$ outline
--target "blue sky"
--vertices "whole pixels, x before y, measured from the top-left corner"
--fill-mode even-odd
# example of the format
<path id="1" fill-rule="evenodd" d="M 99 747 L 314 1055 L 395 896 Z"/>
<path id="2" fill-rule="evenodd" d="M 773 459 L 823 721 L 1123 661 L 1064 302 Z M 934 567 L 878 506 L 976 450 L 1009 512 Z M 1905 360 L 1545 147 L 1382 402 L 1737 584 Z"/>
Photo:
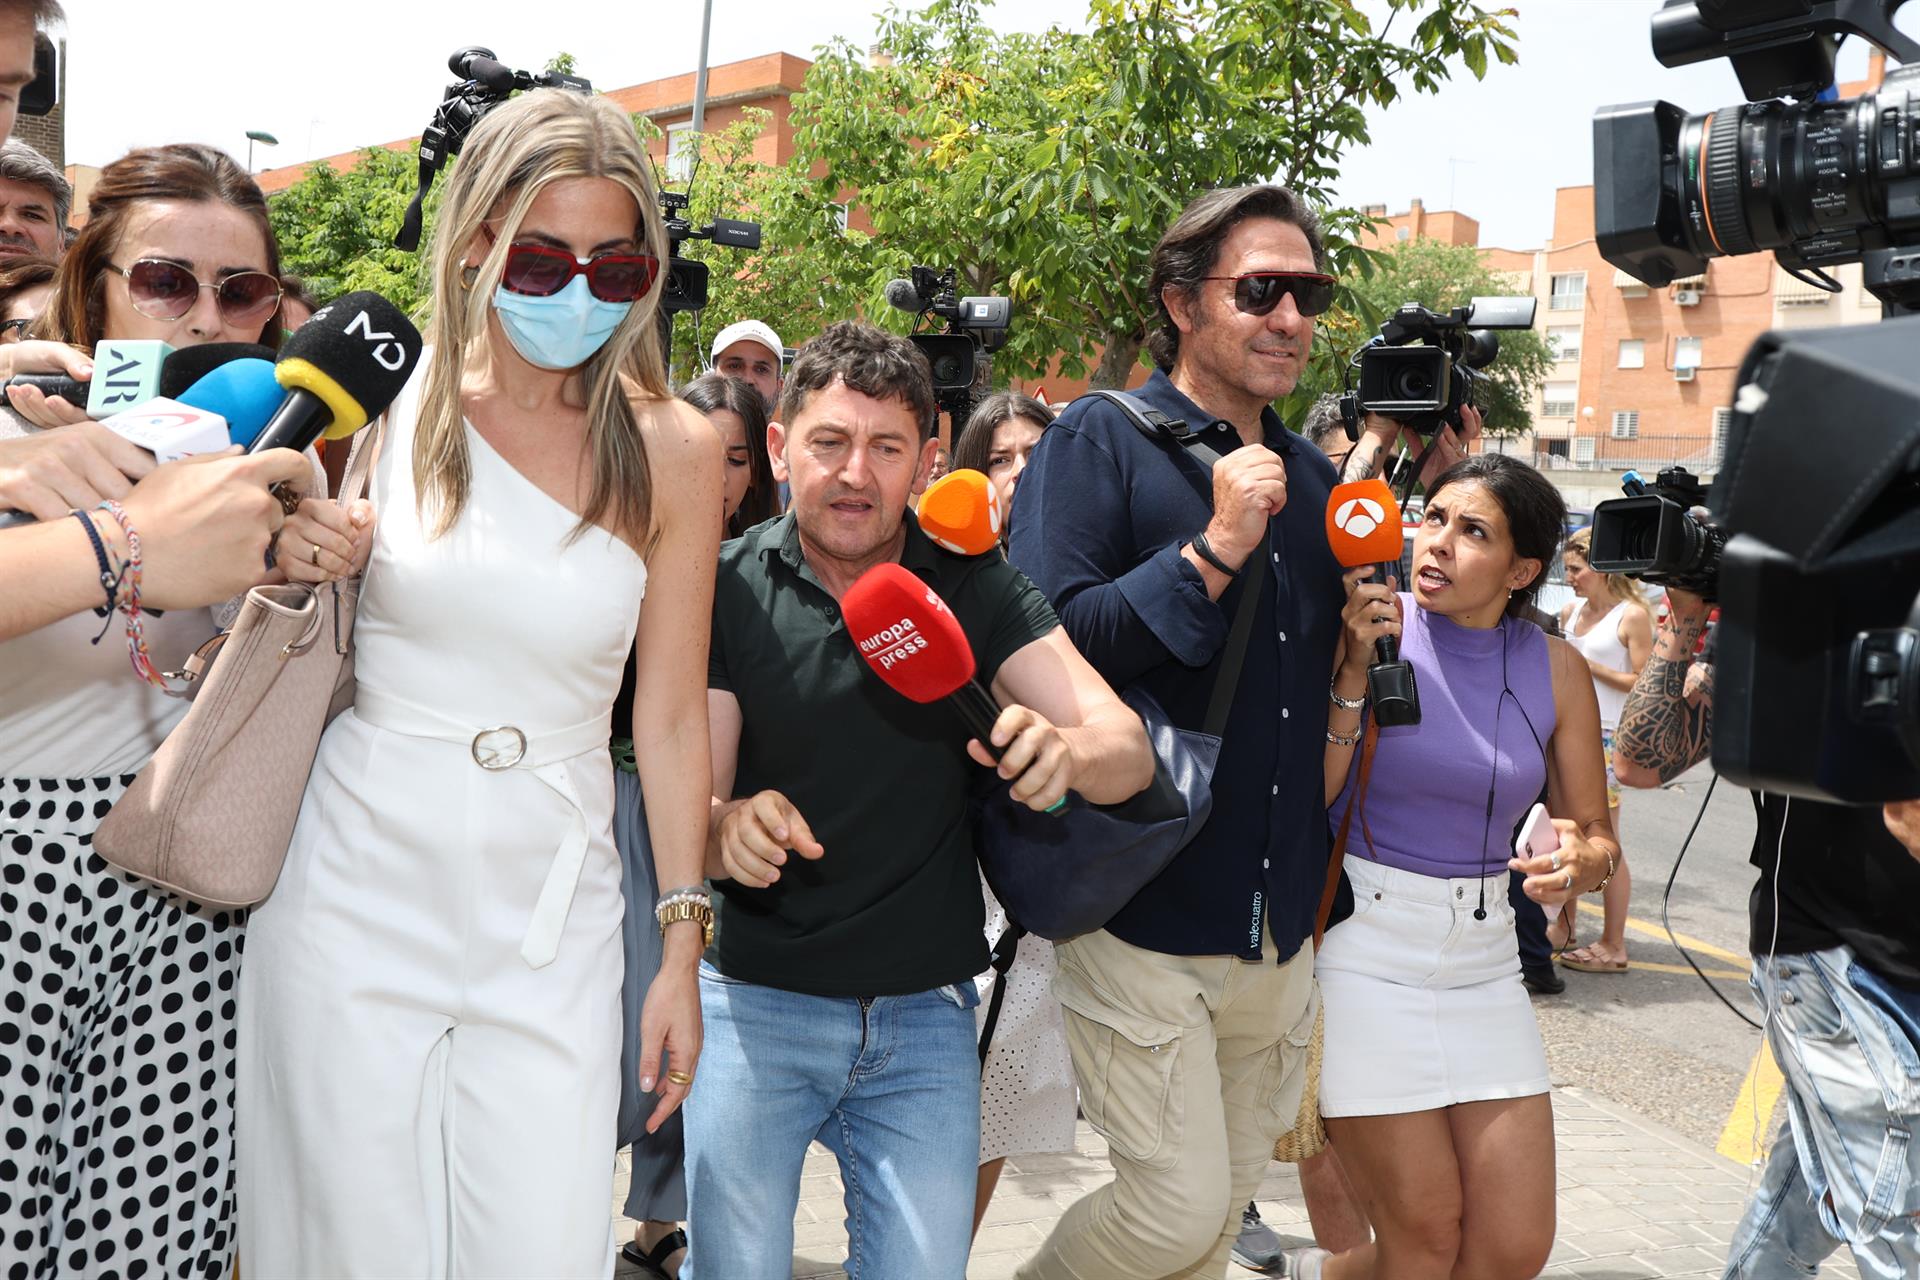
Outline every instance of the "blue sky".
<path id="1" fill-rule="evenodd" d="M 697 0 L 615 5 L 612 0 L 547 0 L 539 5 L 499 0 L 335 0 L 324 6 L 214 0 L 70 0 L 68 161 L 101 165 L 137 144 L 206 141 L 245 157 L 247 129 L 271 131 L 282 145 L 256 153 L 263 168 L 419 133 L 449 80 L 445 57 L 462 44 L 488 45 L 513 65 L 537 66 L 558 49 L 572 51 L 596 85 L 612 88 L 692 70 L 698 51 L 700 10 Z M 1590 117 L 1599 105 L 1664 97 L 1696 112 L 1738 101 L 1737 82 L 1726 63 L 1668 71 L 1651 58 L 1646 27 L 1657 0 L 1506 0 L 1519 10 L 1520 65 L 1493 66 L 1480 84 L 1464 71 L 1438 96 L 1407 99 L 1373 118 L 1374 144 L 1349 158 L 1339 192 L 1354 203 L 1383 203 L 1396 213 L 1417 196 L 1432 210 L 1454 205 L 1481 221 L 1483 244 L 1529 249 L 1549 236 L 1553 187 L 1591 181 Z M 715 64 L 781 50 L 805 56 L 831 35 L 870 42 L 879 0 L 716 0 L 710 58 Z M 1085 0 L 1021 0 L 989 9 L 987 20 L 1006 29 L 1084 24 Z M 1842 77 L 1861 74 L 1865 51 L 1843 52 Z"/>

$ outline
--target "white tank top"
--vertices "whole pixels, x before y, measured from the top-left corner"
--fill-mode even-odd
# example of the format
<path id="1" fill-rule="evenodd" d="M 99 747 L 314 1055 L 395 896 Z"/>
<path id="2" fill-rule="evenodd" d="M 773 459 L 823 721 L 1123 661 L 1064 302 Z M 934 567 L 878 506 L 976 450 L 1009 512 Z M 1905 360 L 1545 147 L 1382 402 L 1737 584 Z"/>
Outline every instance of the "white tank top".
<path id="1" fill-rule="evenodd" d="M 1618 638 L 1628 601 L 1621 601 L 1583 635 L 1575 633 L 1574 622 L 1585 602 L 1577 600 L 1573 611 L 1569 616 L 1568 637 L 1588 659 L 1602 666 L 1623 672 L 1632 670 L 1628 647 Z M 1627 691 L 1607 685 L 1596 678 L 1594 682 L 1603 729 L 1616 728 L 1624 706 Z"/>

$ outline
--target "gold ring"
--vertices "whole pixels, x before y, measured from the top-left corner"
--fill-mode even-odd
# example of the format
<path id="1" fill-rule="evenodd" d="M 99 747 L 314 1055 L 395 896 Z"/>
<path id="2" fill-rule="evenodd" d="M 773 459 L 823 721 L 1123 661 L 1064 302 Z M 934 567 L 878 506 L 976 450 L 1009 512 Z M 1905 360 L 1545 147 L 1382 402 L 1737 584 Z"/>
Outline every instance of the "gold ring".
<path id="1" fill-rule="evenodd" d="M 666 1075 L 669 1082 L 683 1088 L 691 1085 L 693 1078 L 691 1074 L 675 1070 L 669 1070 Z"/>
<path id="2" fill-rule="evenodd" d="M 319 567 L 321 550 L 317 544 L 312 544 L 311 562 L 315 567 Z"/>

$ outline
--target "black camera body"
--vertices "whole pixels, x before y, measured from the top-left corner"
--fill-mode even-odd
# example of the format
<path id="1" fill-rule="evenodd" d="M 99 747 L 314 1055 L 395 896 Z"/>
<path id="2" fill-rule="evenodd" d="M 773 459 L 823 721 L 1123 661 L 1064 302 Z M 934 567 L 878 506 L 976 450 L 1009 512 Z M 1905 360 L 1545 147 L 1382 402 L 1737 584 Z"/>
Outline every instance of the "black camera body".
<path id="1" fill-rule="evenodd" d="M 1760 23 L 1757 13 L 1721 19 L 1727 4 L 1676 4 L 1660 11 L 1654 18 L 1654 51 L 1667 66 L 1731 55 L 1746 93 L 1760 100 L 1695 115 L 1663 100 L 1602 108 L 1594 118 L 1596 240 L 1604 258 L 1653 288 L 1703 272 L 1712 257 L 1772 250 L 1781 267 L 1804 281 L 1837 292 L 1840 286 L 1820 268 L 1860 261 L 1866 288 L 1891 308 L 1920 307 L 1920 44 L 1897 32 L 1886 17 L 1902 0 L 1798 0 L 1799 17 Z M 1864 34 L 1908 64 L 1890 72 L 1877 92 L 1851 100 L 1810 100 L 1832 82 L 1836 31 Z"/>
<path id="2" fill-rule="evenodd" d="M 395 246 L 410 252 L 418 249 L 422 226 L 424 200 L 441 167 L 460 152 L 471 129 L 484 115 L 518 91 L 542 87 L 563 88 L 591 95 L 593 85 L 584 78 L 553 71 L 530 72 L 512 69 L 497 61 L 492 50 L 477 45 L 456 50 L 448 59 L 448 67 L 459 80 L 444 91 L 443 99 L 428 126 L 423 130 L 418 149 L 419 181 L 395 239 Z"/>
<path id="3" fill-rule="evenodd" d="M 1652 487 L 1630 470 L 1622 485 L 1629 496 L 1600 503 L 1594 510 L 1590 563 L 1598 573 L 1618 573 L 1662 586 L 1686 591 L 1717 601 L 1719 563 L 1727 535 L 1717 525 L 1695 521 L 1689 511 L 1705 504 L 1709 491 L 1688 470 L 1678 466 L 1661 471 Z"/>
<path id="4" fill-rule="evenodd" d="M 911 268 L 910 279 L 892 280 L 885 293 L 889 304 L 925 319 L 945 320 L 946 332 L 916 332 L 910 337 L 928 359 L 937 401 L 950 415 L 956 431 L 964 425 L 979 370 L 978 353 L 1001 350 L 1010 335 L 1011 299 L 998 296 L 961 296 L 957 294 L 958 272 L 953 266 L 941 271 L 917 264 Z"/>
<path id="5" fill-rule="evenodd" d="M 758 223 L 718 217 L 704 227 L 695 227 L 686 216 L 691 194 L 674 192 L 662 188 L 659 192 L 670 256 L 661 306 L 665 316 L 704 309 L 708 301 L 710 272 L 707 264 L 682 256 L 681 247 L 689 239 L 702 239 L 723 246 L 753 250 L 761 248 L 762 230 Z"/>
<path id="6" fill-rule="evenodd" d="M 1442 425 L 1460 426 L 1460 409 L 1476 404 L 1475 388 L 1499 353 L 1497 330 L 1528 329 L 1533 323 L 1537 299 L 1530 297 L 1480 297 L 1443 315 L 1412 301 L 1400 307 L 1349 363 L 1349 378 L 1357 368 L 1358 388 L 1349 386 L 1339 403 L 1349 439 L 1357 441 L 1364 415 L 1373 411 L 1424 434 L 1436 433 Z"/>

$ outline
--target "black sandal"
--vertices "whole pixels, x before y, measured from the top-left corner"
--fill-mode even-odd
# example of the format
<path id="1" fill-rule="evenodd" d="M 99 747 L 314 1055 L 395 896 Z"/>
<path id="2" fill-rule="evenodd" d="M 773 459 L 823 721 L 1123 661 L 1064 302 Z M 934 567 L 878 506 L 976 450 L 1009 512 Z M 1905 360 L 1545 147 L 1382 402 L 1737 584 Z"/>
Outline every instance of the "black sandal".
<path id="1" fill-rule="evenodd" d="M 646 1274 L 659 1280 L 675 1280 L 664 1268 L 665 1260 L 677 1251 L 685 1251 L 688 1247 L 688 1238 L 684 1229 L 676 1229 L 659 1240 L 651 1250 L 643 1251 L 636 1241 L 628 1241 L 622 1248 L 622 1257 L 641 1268 Z"/>

